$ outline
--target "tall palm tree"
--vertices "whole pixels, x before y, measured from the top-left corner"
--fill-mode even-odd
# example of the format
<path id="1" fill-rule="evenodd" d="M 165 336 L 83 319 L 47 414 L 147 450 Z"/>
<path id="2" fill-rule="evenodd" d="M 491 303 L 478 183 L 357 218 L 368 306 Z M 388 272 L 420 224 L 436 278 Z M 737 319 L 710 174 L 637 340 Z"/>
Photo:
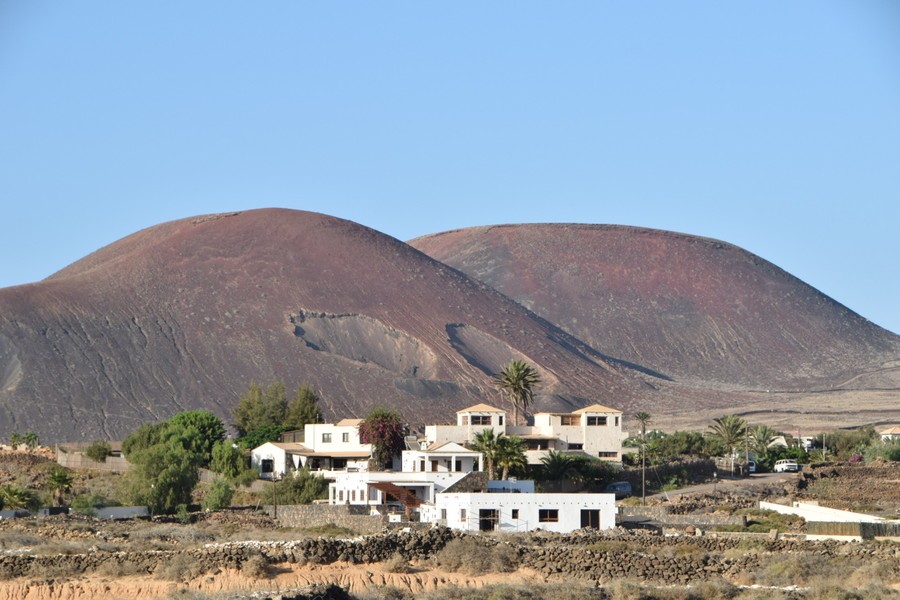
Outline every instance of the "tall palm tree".
<path id="1" fill-rule="evenodd" d="M 493 428 L 487 428 L 476 433 L 470 445 L 472 449 L 483 454 L 484 467 L 488 474 L 490 481 L 495 479 L 496 458 L 499 450 L 499 438 L 495 434 Z"/>
<path id="2" fill-rule="evenodd" d="M 642 411 L 635 414 L 634 416 L 640 425 L 641 429 L 641 460 L 642 470 L 641 491 L 642 505 L 646 505 L 646 496 L 645 491 L 646 487 L 645 483 L 646 477 L 646 434 L 647 426 L 651 420 L 651 414 Z"/>
<path id="3" fill-rule="evenodd" d="M 520 360 L 512 360 L 504 367 L 502 371 L 493 378 L 494 385 L 499 389 L 501 393 L 511 404 L 514 410 L 514 423 L 518 424 L 519 409 L 527 419 L 527 410 L 533 400 L 534 389 L 540 382 L 540 377 L 536 370 L 525 362 Z"/>
<path id="4" fill-rule="evenodd" d="M 741 418 L 735 415 L 727 415 L 713 420 L 713 425 L 710 425 L 711 433 L 711 437 L 718 439 L 729 453 L 731 457 L 731 465 L 732 477 L 734 474 L 734 456 L 736 448 L 740 445 L 744 438 L 747 428 L 746 422 Z"/>
<path id="5" fill-rule="evenodd" d="M 525 454 L 525 446 L 524 442 L 521 438 L 514 436 L 504 436 L 502 435 L 497 438 L 497 449 L 494 459 L 496 466 L 502 469 L 502 474 L 501 479 L 508 480 L 510 471 L 523 470 L 527 467 L 527 460 Z"/>
<path id="6" fill-rule="evenodd" d="M 756 455 L 758 460 L 764 457 L 767 452 L 769 444 L 778 436 L 778 433 L 770 427 L 765 425 L 757 425 L 749 430 L 749 443 L 750 447 Z"/>

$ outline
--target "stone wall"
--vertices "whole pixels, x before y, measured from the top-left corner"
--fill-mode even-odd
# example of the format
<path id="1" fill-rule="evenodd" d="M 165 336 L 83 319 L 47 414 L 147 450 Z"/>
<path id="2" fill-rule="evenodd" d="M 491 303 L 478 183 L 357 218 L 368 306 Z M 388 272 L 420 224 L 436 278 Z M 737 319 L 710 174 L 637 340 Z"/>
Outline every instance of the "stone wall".
<path id="1" fill-rule="evenodd" d="M 326 564 L 341 561 L 356 564 L 382 562 L 398 553 L 409 560 L 424 560 L 433 556 L 452 540 L 468 536 L 485 546 L 508 544 L 516 553 L 520 565 L 537 570 L 545 575 L 605 583 L 623 577 L 670 584 L 704 581 L 727 575 L 757 571 L 760 567 L 760 554 L 725 552 L 739 547 L 740 539 L 713 536 L 672 538 L 644 533 L 608 535 L 578 533 L 569 535 L 533 534 L 494 537 L 465 534 L 444 528 L 435 528 L 427 531 L 410 533 L 396 532 L 347 540 L 331 538 L 308 538 L 284 542 L 238 542 L 208 545 L 204 547 L 179 551 L 109 552 L 98 551 L 85 554 L 44 556 L 0 555 L 0 579 L 19 577 L 45 578 L 48 573 L 135 572 L 153 573 L 175 562 L 188 563 L 203 573 L 223 568 L 239 568 L 250 558 L 261 556 L 269 563 Z M 805 551 L 824 557 L 857 557 L 889 565 L 893 577 L 900 571 L 893 545 L 829 542 L 805 542 L 777 539 L 756 539 L 754 546 L 760 553 Z"/>
<path id="2" fill-rule="evenodd" d="M 265 506 L 264 510 L 283 527 L 316 527 L 332 524 L 340 527 L 344 527 L 363 534 L 368 534 L 381 532 L 386 524 L 385 518 L 380 515 L 371 516 L 367 507 L 360 506 L 311 504 L 309 505 L 278 505 L 277 510 L 277 519 L 275 506 Z"/>

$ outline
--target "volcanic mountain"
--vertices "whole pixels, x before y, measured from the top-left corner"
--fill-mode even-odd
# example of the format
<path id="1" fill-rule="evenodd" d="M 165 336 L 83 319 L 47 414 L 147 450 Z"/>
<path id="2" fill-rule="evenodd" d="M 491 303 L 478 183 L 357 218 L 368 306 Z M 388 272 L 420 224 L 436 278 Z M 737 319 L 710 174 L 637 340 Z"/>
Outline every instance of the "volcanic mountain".
<path id="1" fill-rule="evenodd" d="M 501 403 L 490 379 L 509 359 L 524 359 L 538 368 L 543 380 L 537 405 L 561 410 L 600 400 L 625 409 L 633 400 L 655 394 L 654 376 L 605 356 L 488 287 L 390 237 L 354 223 L 314 213 L 267 209 L 186 219 L 150 227 L 103 248 L 39 283 L 0 289 L 0 431 L 36 431 L 44 441 L 120 438 L 141 424 L 187 409 L 209 408 L 227 420 L 239 396 L 252 380 L 264 384 L 278 378 L 291 388 L 305 382 L 321 392 L 326 418 L 364 416 L 375 404 L 399 408 L 412 423 L 441 422 L 461 407 L 480 402 Z"/>
<path id="2" fill-rule="evenodd" d="M 722 241 L 663 231 L 621 226 L 544 224 L 478 227 L 425 236 L 409 242 L 412 246 L 500 291 L 595 348 L 693 385 L 722 389 L 809 390 L 834 386 L 900 388 L 900 337 L 877 326 L 762 258 Z"/>

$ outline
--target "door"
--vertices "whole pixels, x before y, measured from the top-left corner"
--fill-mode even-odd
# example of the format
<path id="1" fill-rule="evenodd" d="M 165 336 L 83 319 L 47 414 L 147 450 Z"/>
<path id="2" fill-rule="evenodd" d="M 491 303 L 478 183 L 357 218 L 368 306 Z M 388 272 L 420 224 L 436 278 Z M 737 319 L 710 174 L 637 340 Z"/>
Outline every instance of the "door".
<path id="1" fill-rule="evenodd" d="M 498 510 L 494 509 L 479 509 L 479 531 L 494 531 L 497 527 L 499 519 L 498 516 Z"/>
<path id="2" fill-rule="evenodd" d="M 600 529 L 600 510 L 596 509 L 585 509 L 581 511 L 581 528 L 591 528 Z"/>

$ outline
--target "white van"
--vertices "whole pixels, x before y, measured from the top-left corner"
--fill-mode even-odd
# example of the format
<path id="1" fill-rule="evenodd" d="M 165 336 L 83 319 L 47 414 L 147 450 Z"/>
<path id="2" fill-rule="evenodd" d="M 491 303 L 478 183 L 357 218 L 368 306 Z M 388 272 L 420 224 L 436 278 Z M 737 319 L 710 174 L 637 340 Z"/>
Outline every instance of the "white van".
<path id="1" fill-rule="evenodd" d="M 797 472 L 801 469 L 795 459 L 783 459 L 775 462 L 773 471 L 777 473 L 784 472 Z"/>

